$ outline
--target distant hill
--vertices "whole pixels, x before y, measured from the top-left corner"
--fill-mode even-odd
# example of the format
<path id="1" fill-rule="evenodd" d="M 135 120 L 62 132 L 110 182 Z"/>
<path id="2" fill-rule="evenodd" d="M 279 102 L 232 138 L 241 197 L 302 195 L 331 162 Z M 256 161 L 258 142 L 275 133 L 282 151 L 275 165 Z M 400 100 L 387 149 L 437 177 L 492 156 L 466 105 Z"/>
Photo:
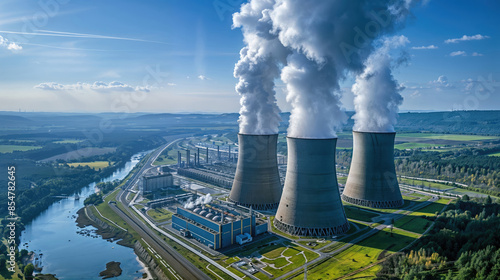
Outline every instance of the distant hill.
<path id="1" fill-rule="evenodd" d="M 500 135 L 500 111 L 452 111 L 448 112 L 421 112 L 417 113 L 413 112 L 404 113 L 400 113 L 395 129 L 397 132 L 422 132 L 445 133 L 472 134 L 495 135 Z M 354 124 L 353 116 L 355 112 L 347 111 L 348 121 L 343 127 L 343 131 L 351 131 Z M 283 121 L 282 127 L 287 128 L 290 113 L 281 113 Z"/>
<path id="2" fill-rule="evenodd" d="M 427 131 L 437 133 L 454 133 L 477 134 L 483 134 L 500 135 L 500 111 L 454 111 L 452 112 L 415 113 L 406 113 L 400 114 L 399 120 L 396 126 L 396 130 L 401 131 L 418 131 L 416 132 Z"/>
<path id="3" fill-rule="evenodd" d="M 118 130 L 143 129 L 155 129 L 160 132 L 169 129 L 188 129 L 192 132 L 201 128 L 206 133 L 212 133 L 218 130 L 233 130 L 237 132 L 239 113 L 215 114 L 173 114 L 169 113 L 159 114 L 117 114 L 113 113 L 87 114 L 43 113 L 20 113 L 14 112 L 10 115 L 5 112 L 0 112 L 0 127 L 17 127 L 21 129 L 33 126 L 44 128 L 43 132 L 47 133 L 47 131 L 63 133 L 69 128 L 73 130 L 87 130 L 97 128 L 105 118 Z M 422 132 L 467 134 L 500 135 L 500 111 L 455 111 L 451 112 L 411 112 L 399 114 L 398 122 L 395 128 L 397 132 Z M 285 132 L 288 126 L 290 113 L 281 113 L 282 121 L 280 125 L 280 132 Z M 346 112 L 349 121 L 343 126 L 343 131 L 351 131 L 354 124 L 352 117 L 354 112 Z"/>
<path id="4" fill-rule="evenodd" d="M 34 121 L 28 119 L 23 117 L 10 115 L 0 115 L 0 127 L 6 127 L 21 126 L 25 126 L 34 124 Z"/>

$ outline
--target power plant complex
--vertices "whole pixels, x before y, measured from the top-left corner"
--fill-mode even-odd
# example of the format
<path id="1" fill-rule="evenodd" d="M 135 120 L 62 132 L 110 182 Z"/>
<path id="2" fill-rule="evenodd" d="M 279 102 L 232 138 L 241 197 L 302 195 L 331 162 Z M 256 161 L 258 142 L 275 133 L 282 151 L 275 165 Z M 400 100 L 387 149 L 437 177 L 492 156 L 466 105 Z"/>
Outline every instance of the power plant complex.
<path id="1" fill-rule="evenodd" d="M 356 205 L 375 208 L 393 208 L 400 207 L 404 204 L 395 172 L 394 151 L 395 132 L 367 132 L 353 131 L 353 155 L 347 181 L 342 193 L 337 182 L 336 153 L 337 138 L 313 138 L 287 137 L 287 145 L 288 153 L 286 171 L 282 170 L 285 179 L 283 187 L 280 178 L 277 150 L 278 134 L 268 134 L 262 135 L 238 133 L 238 160 L 236 165 L 231 162 L 225 167 L 219 163 L 201 168 L 179 168 L 178 174 L 211 183 L 216 184 L 205 177 L 212 173 L 229 172 L 224 180 L 231 189 L 227 200 L 251 211 L 276 211 L 273 224 L 279 230 L 288 234 L 298 236 L 333 236 L 345 233 L 350 229 L 342 201 Z M 202 234 L 198 230 L 200 222 L 187 212 L 177 211 L 178 215 L 174 220 L 177 228 L 190 231 L 209 246 L 216 249 L 224 247 L 235 242 L 233 238 L 226 240 L 220 232 L 208 230 Z M 236 229 L 245 234 L 244 225 Z M 189 226 L 180 226 L 186 222 L 195 221 Z M 248 231 L 251 237 L 256 232 Z M 251 218 L 249 224 L 255 227 Z M 199 159 L 195 161 L 199 166 Z"/>
<path id="2" fill-rule="evenodd" d="M 348 230 L 349 226 L 340 197 L 336 173 L 335 155 L 337 139 L 304 139 L 287 137 L 288 149 L 288 161 L 284 189 L 275 218 L 274 224 L 279 230 L 293 235 L 306 236 L 330 236 L 344 233 Z"/>
<path id="3" fill-rule="evenodd" d="M 394 158 L 394 132 L 361 132 L 353 131 L 353 156 L 345 189 L 341 195 L 338 187 L 335 158 L 337 138 L 321 139 L 311 139 L 287 137 L 288 151 L 288 160 L 284 188 L 281 188 L 277 164 L 276 144 L 278 135 L 257 135 L 239 134 L 239 155 L 236 171 L 228 201 L 257 210 L 269 210 L 277 207 L 274 223 L 276 228 L 288 234 L 300 236 L 330 236 L 345 233 L 350 228 L 341 200 L 356 205 L 377 208 L 393 208 L 402 206 L 404 202 L 401 195 L 395 171 Z"/>
<path id="4" fill-rule="evenodd" d="M 251 207 L 256 210 L 263 210 L 276 209 L 280 201 L 282 191 L 282 187 L 280 181 L 277 159 L 277 142 L 278 134 L 268 135 L 260 135 L 238 134 L 239 145 L 238 160 L 234 179 L 229 198 L 229 200 L 239 205 L 247 207 Z"/>
<path id="5" fill-rule="evenodd" d="M 363 132 L 353 131 L 353 153 L 350 170 L 344 191 L 341 198 L 348 203 L 375 208 L 393 208 L 402 206 L 404 203 L 399 187 L 396 175 L 394 161 L 394 142 L 396 133 L 392 132 Z"/>

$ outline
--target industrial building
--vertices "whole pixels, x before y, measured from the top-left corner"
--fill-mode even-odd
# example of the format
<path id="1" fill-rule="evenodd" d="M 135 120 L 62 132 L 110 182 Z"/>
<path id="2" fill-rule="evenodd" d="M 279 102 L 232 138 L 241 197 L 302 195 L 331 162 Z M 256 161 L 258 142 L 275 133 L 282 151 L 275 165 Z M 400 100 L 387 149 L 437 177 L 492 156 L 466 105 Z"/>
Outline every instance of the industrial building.
<path id="1" fill-rule="evenodd" d="M 277 159 L 277 142 L 278 134 L 268 135 L 251 135 L 238 133 L 239 149 L 238 160 L 234 179 L 229 197 L 229 200 L 237 204 L 259 210 L 277 209 L 281 197 L 282 187 L 279 175 Z"/>
<path id="2" fill-rule="evenodd" d="M 232 175 L 222 173 L 205 168 L 199 167 L 201 168 L 179 168 L 177 174 L 179 175 L 197 180 L 217 186 L 229 189 L 232 185 L 233 177 Z"/>
<path id="3" fill-rule="evenodd" d="M 204 205 L 197 205 L 190 209 L 182 207 L 177 207 L 177 213 L 172 216 L 172 227 L 180 232 L 184 236 L 193 238 L 212 249 L 220 249 L 235 244 L 242 244 L 251 241 L 251 237 L 267 232 L 268 226 L 267 222 L 256 217 L 255 213 L 251 210 L 248 212 L 227 206 L 216 204 L 208 204 Z"/>
<path id="4" fill-rule="evenodd" d="M 342 195 L 342 199 L 347 202 L 352 204 L 376 208 L 393 208 L 402 206 L 404 203 L 396 176 L 394 160 L 394 142 L 396 133 L 361 132 L 353 131 L 353 153 L 350 170 L 344 191 Z"/>
<path id="5" fill-rule="evenodd" d="M 341 200 L 337 181 L 335 161 L 336 138 L 326 139 L 306 139 L 287 137 L 288 151 L 288 164 L 283 192 L 274 222 L 276 228 L 291 235 L 302 236 L 330 236 L 348 232 L 349 226 Z"/>
<path id="6" fill-rule="evenodd" d="M 174 186 L 173 182 L 173 178 L 172 173 L 168 172 L 169 168 L 158 167 L 160 168 L 155 168 L 148 171 L 141 179 L 142 183 L 142 188 L 143 192 L 152 192 L 160 189 L 169 188 Z"/>

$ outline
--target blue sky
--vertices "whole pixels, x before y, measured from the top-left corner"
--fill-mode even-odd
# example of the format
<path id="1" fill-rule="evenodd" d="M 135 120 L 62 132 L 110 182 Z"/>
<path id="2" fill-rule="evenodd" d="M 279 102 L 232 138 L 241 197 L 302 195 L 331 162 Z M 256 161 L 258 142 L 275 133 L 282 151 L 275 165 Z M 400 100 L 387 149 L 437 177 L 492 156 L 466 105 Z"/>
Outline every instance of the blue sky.
<path id="1" fill-rule="evenodd" d="M 233 88 L 238 81 L 233 77 L 233 67 L 239 58 L 239 51 L 243 46 L 241 30 L 231 28 L 231 14 L 238 11 L 241 0 L 194 0 L 108 1 L 44 0 L 38 1 L 16 0 L 1 0 L 0 8 L 0 111 L 52 111 L 85 112 L 119 111 L 136 112 L 237 112 L 239 108 L 239 97 Z M 395 35 L 405 35 L 411 43 L 406 46 L 411 59 L 407 65 L 399 67 L 393 74 L 406 89 L 402 93 L 405 100 L 400 110 L 500 109 L 500 21 L 498 17 L 500 2 L 495 0 L 429 0 L 415 8 L 405 27 Z M 354 78 L 348 77 L 342 84 L 344 108 L 353 110 L 351 88 Z M 277 95 L 280 108 L 287 112 L 291 107 L 286 103 L 283 83 L 278 82 Z"/>

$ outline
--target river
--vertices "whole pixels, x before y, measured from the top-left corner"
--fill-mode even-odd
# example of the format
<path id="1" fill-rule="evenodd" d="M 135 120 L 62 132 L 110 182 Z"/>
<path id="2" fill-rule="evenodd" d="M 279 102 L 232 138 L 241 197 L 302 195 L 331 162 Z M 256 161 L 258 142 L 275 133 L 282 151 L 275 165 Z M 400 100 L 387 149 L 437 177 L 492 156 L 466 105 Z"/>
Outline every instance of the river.
<path id="1" fill-rule="evenodd" d="M 42 255 L 40 259 L 43 267 L 42 273 L 56 274 L 56 278 L 65 280 L 82 279 L 102 279 L 98 274 L 106 268 L 106 263 L 112 261 L 121 262 L 122 275 L 112 279 L 141 279 L 144 269 L 132 249 L 118 245 L 114 242 L 109 242 L 93 235 L 89 236 L 76 233 L 83 230 L 76 225 L 76 212 L 83 207 L 84 198 L 95 192 L 95 182 L 79 191 L 80 199 L 76 201 L 74 195 L 56 202 L 26 226 L 20 237 L 21 244 L 20 249 L 26 249 Z M 109 177 L 101 181 L 106 182 L 124 179 L 134 167 L 148 151 L 135 154 L 125 166 L 115 172 Z M 95 227 L 89 226 L 85 230 L 93 230 Z"/>

